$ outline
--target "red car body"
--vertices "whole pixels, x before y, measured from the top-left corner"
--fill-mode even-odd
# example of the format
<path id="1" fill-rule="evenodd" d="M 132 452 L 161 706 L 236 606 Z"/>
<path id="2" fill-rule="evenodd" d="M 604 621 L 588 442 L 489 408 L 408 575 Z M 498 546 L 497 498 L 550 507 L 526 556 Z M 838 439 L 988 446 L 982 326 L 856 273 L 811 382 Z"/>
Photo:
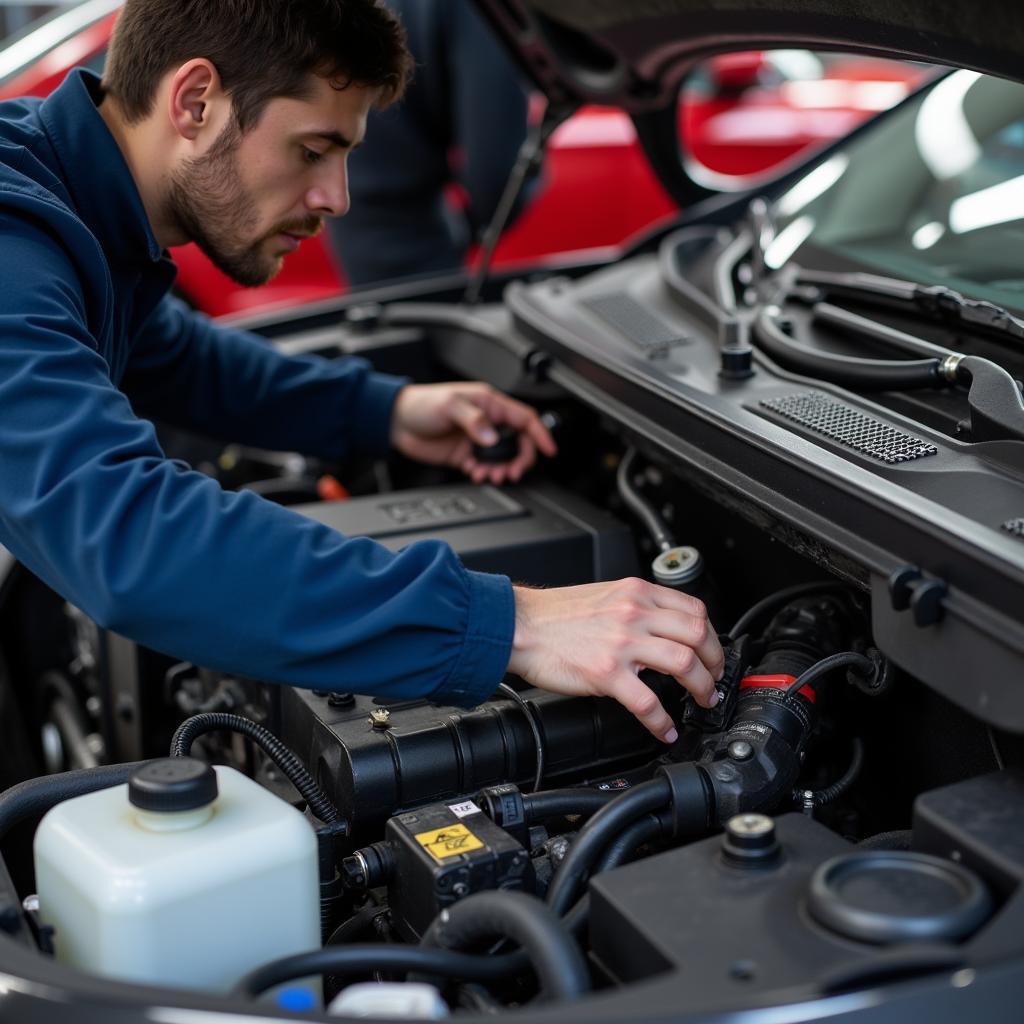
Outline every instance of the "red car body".
<path id="1" fill-rule="evenodd" d="M 730 177 L 736 185 L 783 162 L 808 147 L 825 144 L 847 133 L 860 120 L 900 99 L 922 74 L 918 68 L 897 62 L 865 59 L 831 61 L 823 78 L 763 81 L 767 59 L 759 53 L 716 58 L 709 63 L 710 89 L 688 91 L 680 104 L 680 129 L 691 161 L 721 187 Z M 507 266 L 549 255 L 618 245 L 639 231 L 676 212 L 676 206 L 660 186 L 640 148 L 631 120 L 618 109 L 590 106 L 581 110 L 552 135 L 546 156 L 543 187 L 496 247 L 495 266 Z M 173 250 L 180 294 L 212 316 L 253 313 L 333 297 L 346 290 L 344 275 L 331 259 L 323 239 L 307 239 L 272 282 L 259 288 L 243 289 L 214 267 L 193 244 Z M 65 38 L 38 59 L 0 82 L 0 100 L 25 95 L 45 96 L 58 86 L 70 68 L 100 60 L 108 45 L 117 12 L 103 14 Z"/>

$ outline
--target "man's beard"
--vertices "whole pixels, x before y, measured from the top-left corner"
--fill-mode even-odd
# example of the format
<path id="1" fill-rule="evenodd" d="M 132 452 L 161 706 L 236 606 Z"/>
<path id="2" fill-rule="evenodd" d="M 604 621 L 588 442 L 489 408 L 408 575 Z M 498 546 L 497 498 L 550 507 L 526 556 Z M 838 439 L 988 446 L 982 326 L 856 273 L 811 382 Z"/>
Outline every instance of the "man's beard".
<path id="1" fill-rule="evenodd" d="M 252 235 L 259 223 L 254 201 L 242 182 L 238 167 L 237 152 L 242 136 L 237 126 L 229 125 L 204 157 L 187 161 L 183 167 L 172 173 L 166 199 L 166 209 L 173 222 L 202 250 L 215 266 L 240 285 L 254 287 L 266 284 L 280 271 L 282 257 L 267 254 L 264 243 L 275 236 L 285 232 L 300 236 L 315 233 L 321 225 L 320 218 L 312 217 L 280 225 L 254 239 Z"/>

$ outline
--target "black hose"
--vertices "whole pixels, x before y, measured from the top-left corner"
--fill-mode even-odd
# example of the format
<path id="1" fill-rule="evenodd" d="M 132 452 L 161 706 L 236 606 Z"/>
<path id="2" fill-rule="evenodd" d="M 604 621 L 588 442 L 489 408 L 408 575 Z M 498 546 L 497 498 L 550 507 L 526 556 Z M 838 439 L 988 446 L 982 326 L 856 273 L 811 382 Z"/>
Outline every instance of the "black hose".
<path id="1" fill-rule="evenodd" d="M 827 381 L 846 387 L 865 390 L 901 390 L 946 387 L 949 383 L 941 372 L 942 360 L 935 358 L 912 360 L 881 360 L 835 354 L 793 340 L 776 322 L 772 313 L 767 309 L 762 311 L 755 321 L 755 333 L 761 348 L 773 359 L 787 368 L 823 381 Z"/>
<path id="2" fill-rule="evenodd" d="M 536 752 L 535 773 L 532 789 L 534 793 L 541 789 L 545 772 L 546 758 L 546 749 L 544 740 L 537 717 L 534 711 L 520 693 L 506 683 L 501 683 L 498 687 L 498 691 L 519 705 L 525 715 L 533 737 Z"/>
<path id="3" fill-rule="evenodd" d="M 849 790 L 860 774 L 864 760 L 864 743 L 859 737 L 854 737 L 852 742 L 853 750 L 850 763 L 843 775 L 834 783 L 829 786 L 817 791 L 811 791 L 806 796 L 803 790 L 797 792 L 797 798 L 814 807 L 820 807 L 832 802 Z"/>
<path id="4" fill-rule="evenodd" d="M 225 730 L 242 734 L 253 740 L 292 783 L 305 800 L 316 817 L 327 824 L 336 824 L 342 819 L 338 809 L 322 790 L 294 752 L 263 726 L 240 716 L 222 713 L 204 713 L 188 719 L 180 725 L 172 737 L 170 753 L 172 757 L 189 756 L 192 744 L 197 737 L 210 732 Z"/>
<path id="5" fill-rule="evenodd" d="M 850 585 L 836 581 L 820 581 L 789 586 L 766 596 L 748 609 L 734 625 L 727 635 L 733 640 L 750 631 L 751 627 L 763 617 L 799 597 L 810 594 L 835 591 L 849 592 Z"/>
<path id="6" fill-rule="evenodd" d="M 792 696 L 799 692 L 803 687 L 816 681 L 823 676 L 839 668 L 846 667 L 851 667 L 866 678 L 872 677 L 878 669 L 875 663 L 867 656 L 856 652 L 850 651 L 834 654 L 818 661 L 807 669 L 793 682 L 788 685 L 785 692 L 786 697 Z"/>
<path id="7" fill-rule="evenodd" d="M 0 795 L 0 841 L 4 838 L 12 828 L 24 821 L 43 814 L 58 804 L 69 799 L 127 783 L 133 771 L 147 762 L 141 761 L 82 769 L 31 779 L 9 788 Z"/>
<path id="8" fill-rule="evenodd" d="M 576 816 L 589 817 L 622 793 L 618 791 L 608 791 L 582 787 L 543 791 L 525 795 L 523 801 L 526 819 L 529 824 L 558 817 Z"/>
<path id="9" fill-rule="evenodd" d="M 547 894 L 547 903 L 556 914 L 564 914 L 573 903 L 579 887 L 591 872 L 594 865 L 612 840 L 637 819 L 665 807 L 670 802 L 671 790 L 669 780 L 660 777 L 643 783 L 620 795 L 599 811 L 581 829 L 553 878 Z"/>
<path id="10" fill-rule="evenodd" d="M 650 535 L 659 552 L 667 551 L 676 546 L 667 525 L 650 503 L 638 492 L 631 479 L 637 456 L 636 450 L 630 447 L 621 459 L 617 472 L 617 487 L 619 495 L 628 508 L 639 518 Z"/>
<path id="11" fill-rule="evenodd" d="M 657 815 L 649 814 L 624 829 L 621 834 L 608 845 L 597 862 L 593 871 L 594 875 L 625 864 L 635 856 L 638 847 L 665 834 L 666 830 L 665 824 Z"/>
<path id="12" fill-rule="evenodd" d="M 447 949 L 473 947 L 485 940 L 503 938 L 515 941 L 530 960 L 540 984 L 540 999 L 547 1001 L 578 998 L 590 989 L 589 974 L 580 950 L 552 909 L 536 898 L 520 892 L 499 890 L 476 893 L 458 902 L 439 915 L 426 931 L 421 941 L 421 948 L 441 947 Z"/>
<path id="13" fill-rule="evenodd" d="M 502 977 L 507 969 L 507 958 L 477 956 L 445 950 L 385 943 L 332 946 L 275 960 L 256 969 L 241 979 L 232 991 L 235 996 L 255 997 L 272 987 L 299 978 L 327 973 L 348 975 L 366 973 L 376 970 L 413 971 L 461 980 L 486 981 Z"/>

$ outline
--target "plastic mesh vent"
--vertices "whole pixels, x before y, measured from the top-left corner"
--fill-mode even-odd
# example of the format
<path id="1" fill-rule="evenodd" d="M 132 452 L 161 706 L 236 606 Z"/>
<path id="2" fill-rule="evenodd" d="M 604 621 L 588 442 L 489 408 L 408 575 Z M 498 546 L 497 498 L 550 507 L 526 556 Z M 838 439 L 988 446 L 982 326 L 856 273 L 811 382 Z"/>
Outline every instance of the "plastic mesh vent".
<path id="1" fill-rule="evenodd" d="M 762 400 L 761 406 L 822 435 L 888 464 L 898 464 L 926 456 L 937 454 L 937 448 L 933 445 L 903 432 L 848 405 L 817 392 L 807 392 L 774 399 Z"/>
<path id="2" fill-rule="evenodd" d="M 617 292 L 606 296 L 584 300 L 582 305 L 598 316 L 639 349 L 647 356 L 664 356 L 672 346 L 686 343 L 690 340 L 687 335 L 664 319 L 648 310 L 630 295 L 624 292 Z"/>
<path id="3" fill-rule="evenodd" d="M 1018 537 L 1024 538 L 1024 517 L 1019 517 L 1008 520 L 1002 524 L 1002 529 Z"/>

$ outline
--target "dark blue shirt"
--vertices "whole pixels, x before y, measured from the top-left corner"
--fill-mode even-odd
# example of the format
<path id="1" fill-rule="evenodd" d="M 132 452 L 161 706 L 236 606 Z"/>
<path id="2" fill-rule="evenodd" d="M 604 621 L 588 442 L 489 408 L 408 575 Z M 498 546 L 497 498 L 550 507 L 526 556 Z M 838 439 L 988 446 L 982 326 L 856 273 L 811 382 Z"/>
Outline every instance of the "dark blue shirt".
<path id="1" fill-rule="evenodd" d="M 402 380 L 373 373 L 363 361 L 283 356 L 256 336 L 218 326 L 167 296 L 175 270 L 155 239 L 130 170 L 96 107 L 102 93 L 96 76 L 77 70 L 45 101 L 29 99 L 0 103 L 0 543 L 50 586 L 101 624 L 149 647 L 206 666 L 271 681 L 472 705 L 493 692 L 507 664 L 514 624 L 514 602 L 508 578 L 467 572 L 449 547 L 433 540 L 416 543 L 396 555 L 367 538 L 349 538 L 249 492 L 226 493 L 215 481 L 165 457 L 148 416 L 222 439 L 328 457 L 387 450 L 391 409 Z"/>

